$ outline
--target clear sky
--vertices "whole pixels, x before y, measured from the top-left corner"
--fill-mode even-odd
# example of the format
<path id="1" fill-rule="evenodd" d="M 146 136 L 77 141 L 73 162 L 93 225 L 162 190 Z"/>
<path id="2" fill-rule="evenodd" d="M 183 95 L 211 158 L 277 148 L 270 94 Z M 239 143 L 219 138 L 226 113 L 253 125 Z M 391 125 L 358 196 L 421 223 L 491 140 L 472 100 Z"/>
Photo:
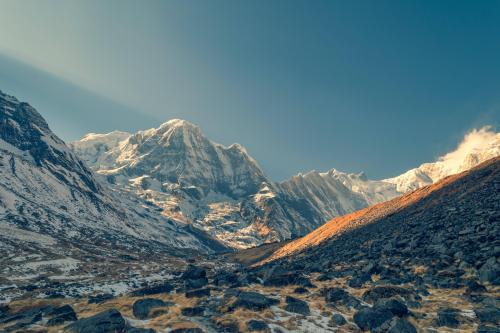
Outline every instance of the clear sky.
<path id="1" fill-rule="evenodd" d="M 334 168 L 351 172 L 365 171 L 372 179 L 392 176 L 451 150 L 469 129 L 487 124 L 498 127 L 500 122 L 500 1 L 302 1 L 284 0 L 220 1 L 216 0 L 142 1 L 113 0 L 101 1 L 0 0 L 0 89 L 31 103 L 46 117 L 54 131 L 66 140 L 74 140 L 89 132 L 101 132 L 116 129 L 132 131 L 157 126 L 170 118 L 182 118 L 198 124 L 209 138 L 225 144 L 242 143 L 273 179 L 281 180 L 299 172 Z"/>

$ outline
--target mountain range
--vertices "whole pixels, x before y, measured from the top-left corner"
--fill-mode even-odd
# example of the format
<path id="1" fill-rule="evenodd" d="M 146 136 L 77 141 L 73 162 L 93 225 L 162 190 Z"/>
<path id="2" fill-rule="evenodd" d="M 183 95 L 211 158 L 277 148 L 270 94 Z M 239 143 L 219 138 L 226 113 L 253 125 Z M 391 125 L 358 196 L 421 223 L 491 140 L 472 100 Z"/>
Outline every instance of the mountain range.
<path id="1" fill-rule="evenodd" d="M 141 198 L 165 216 L 175 221 L 191 224 L 205 231 L 228 247 L 235 248 L 250 248 L 266 243 L 288 240 L 304 235 L 331 219 L 396 197 L 413 190 L 433 183 L 445 177 L 468 169 L 488 159 L 500 155 L 500 133 L 495 133 L 489 128 L 474 130 L 467 134 L 456 149 L 431 163 L 425 163 L 396 177 L 382 180 L 369 180 L 364 173 L 355 174 L 342 172 L 335 169 L 322 173 L 313 171 L 295 176 L 282 182 L 275 182 L 268 178 L 258 164 L 240 144 L 234 144 L 228 147 L 215 143 L 205 137 L 199 127 L 184 120 L 174 119 L 154 128 L 133 134 L 116 131 L 106 134 L 88 134 L 80 140 L 69 144 L 72 150 L 117 191 L 123 191 Z"/>

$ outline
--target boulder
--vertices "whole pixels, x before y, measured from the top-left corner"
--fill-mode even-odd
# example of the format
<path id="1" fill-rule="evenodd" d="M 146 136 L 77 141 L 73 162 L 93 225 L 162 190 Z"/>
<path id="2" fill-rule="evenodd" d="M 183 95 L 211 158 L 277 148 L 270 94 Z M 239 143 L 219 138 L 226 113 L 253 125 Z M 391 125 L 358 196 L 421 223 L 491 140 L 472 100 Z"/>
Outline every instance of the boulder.
<path id="1" fill-rule="evenodd" d="M 189 328 L 177 328 L 169 332 L 172 333 L 204 333 L 204 331 L 200 328 L 196 327 L 193 327 Z"/>
<path id="2" fill-rule="evenodd" d="M 192 265 L 188 265 L 186 271 L 182 274 L 181 278 L 184 280 L 194 280 L 204 278 L 206 278 L 207 274 L 205 269 Z"/>
<path id="3" fill-rule="evenodd" d="M 341 314 L 337 313 L 332 316 L 331 323 L 337 326 L 342 326 L 346 324 L 347 322 L 345 318 Z"/>
<path id="4" fill-rule="evenodd" d="M 243 292 L 243 291 L 238 294 L 236 301 L 231 305 L 235 308 L 240 307 L 248 309 L 257 311 L 265 309 L 270 307 L 279 303 L 279 300 L 267 297 L 263 295 L 256 292 Z"/>
<path id="5" fill-rule="evenodd" d="M 150 311 L 155 308 L 167 306 L 167 303 L 159 299 L 149 298 L 145 298 L 147 299 L 143 299 L 135 301 L 132 308 L 134 316 L 139 319 L 145 319 L 150 318 Z"/>
<path id="6" fill-rule="evenodd" d="M 75 312 L 71 306 L 69 305 L 65 305 L 60 307 L 53 310 L 51 314 L 53 316 L 52 318 L 48 320 L 47 325 L 50 326 L 57 326 L 69 321 L 75 321 L 77 320 L 77 316 Z"/>
<path id="7" fill-rule="evenodd" d="M 69 325 L 64 328 L 64 332 L 81 333 L 110 333 L 123 332 L 127 327 L 125 320 L 119 311 L 115 309 L 110 309 L 103 312 L 97 314 L 93 316 L 86 318 L 80 319 Z"/>
<path id="8" fill-rule="evenodd" d="M 144 328 L 129 327 L 127 327 L 124 333 L 155 333 L 157 332 L 153 329 Z"/>
<path id="9" fill-rule="evenodd" d="M 493 306 L 486 306 L 486 307 L 475 309 L 474 311 L 478 319 L 483 323 L 489 323 L 493 324 L 500 325 L 500 309 L 497 308 Z"/>
<path id="10" fill-rule="evenodd" d="M 456 328 L 458 327 L 460 323 L 458 319 L 459 317 L 459 310 L 451 308 L 443 308 L 438 311 L 437 316 L 437 325 L 440 327 L 444 326 L 452 328 Z"/>
<path id="11" fill-rule="evenodd" d="M 309 290 L 303 287 L 299 287 L 295 288 L 293 292 L 297 294 L 304 294 L 309 292 Z"/>
<path id="12" fill-rule="evenodd" d="M 299 273 L 293 272 L 287 272 L 287 273 L 276 275 L 273 274 L 263 281 L 264 286 L 269 286 L 280 287 L 290 285 L 296 285 L 304 287 L 315 287 L 308 278 Z"/>
<path id="13" fill-rule="evenodd" d="M 478 270 L 478 276 L 480 281 L 483 282 L 488 282 L 494 285 L 499 285 L 500 283 L 500 266 L 497 262 L 496 258 L 495 257 L 491 257 L 491 258 L 487 260 L 485 264 Z"/>
<path id="14" fill-rule="evenodd" d="M 377 309 L 383 310 L 387 310 L 394 314 L 395 315 L 401 317 L 408 315 L 409 311 L 406 305 L 400 301 L 396 299 L 380 299 L 375 303 L 374 307 Z"/>
<path id="15" fill-rule="evenodd" d="M 135 290 L 131 295 L 135 297 L 152 295 L 171 292 L 174 288 L 170 283 L 166 282 L 161 284 L 160 284 Z"/>
<path id="16" fill-rule="evenodd" d="M 197 306 L 195 307 L 190 307 L 182 308 L 181 310 L 181 314 L 185 316 L 191 317 L 198 316 L 203 316 L 204 312 L 204 308 L 202 307 Z"/>
<path id="17" fill-rule="evenodd" d="M 380 286 L 376 286 L 366 291 L 363 295 L 363 300 L 370 303 L 376 303 L 377 300 L 387 298 L 391 298 L 395 296 L 399 296 L 408 301 L 412 301 L 417 299 L 415 292 L 411 290 L 402 287 L 389 285 L 382 285 Z"/>
<path id="18" fill-rule="evenodd" d="M 478 328 L 477 333 L 500 333 L 500 328 L 492 326 L 484 325 L 480 325 Z"/>
<path id="19" fill-rule="evenodd" d="M 350 308 L 360 308 L 361 302 L 353 296 L 346 291 L 341 288 L 334 287 L 321 290 L 323 295 L 324 295 L 326 303 L 334 305 L 343 305 Z"/>
<path id="20" fill-rule="evenodd" d="M 380 326 L 387 321 L 393 318 L 394 315 L 388 310 L 378 309 L 366 307 L 361 309 L 354 315 L 353 319 L 356 324 L 363 330 L 372 330 Z"/>
<path id="21" fill-rule="evenodd" d="M 396 318 L 390 322 L 388 329 L 387 328 L 386 333 L 417 333 L 416 329 L 410 322 L 403 318 Z"/>
<path id="22" fill-rule="evenodd" d="M 93 296 L 89 296 L 88 299 L 88 304 L 100 304 L 105 302 L 114 298 L 115 297 L 111 294 L 110 294 L 104 293 L 106 294 L 100 294 Z"/>
<path id="23" fill-rule="evenodd" d="M 189 291 L 186 292 L 185 295 L 186 298 L 198 298 L 210 296 L 211 293 L 210 288 L 206 288 L 204 289 L 200 289 Z"/>
<path id="24" fill-rule="evenodd" d="M 247 330 L 251 332 L 258 331 L 270 332 L 269 331 L 269 327 L 267 323 L 263 321 L 259 320 L 255 320 L 254 319 L 247 321 L 246 326 L 247 326 Z"/>
<path id="25" fill-rule="evenodd" d="M 310 315 L 310 310 L 308 304 L 304 301 L 287 295 L 286 300 L 287 304 L 285 308 L 285 310 L 289 312 L 296 313 L 304 315 Z"/>
<path id="26" fill-rule="evenodd" d="M 188 279 L 184 281 L 186 290 L 200 289 L 208 284 L 208 279 L 205 277 L 201 278 L 193 279 Z"/>

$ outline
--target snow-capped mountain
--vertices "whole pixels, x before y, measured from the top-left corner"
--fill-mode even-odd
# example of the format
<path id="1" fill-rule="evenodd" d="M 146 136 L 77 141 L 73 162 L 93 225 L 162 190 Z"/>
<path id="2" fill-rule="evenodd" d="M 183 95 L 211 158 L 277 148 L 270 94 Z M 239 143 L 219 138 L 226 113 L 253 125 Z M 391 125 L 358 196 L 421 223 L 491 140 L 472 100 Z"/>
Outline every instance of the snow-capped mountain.
<path id="1" fill-rule="evenodd" d="M 489 135 L 488 139 L 478 140 L 476 135 L 469 134 L 458 149 L 434 163 L 429 163 L 406 174 L 416 174 L 414 178 L 404 175 L 388 180 L 370 180 L 363 174 L 349 174 L 333 169 L 324 173 L 312 171 L 304 175 L 300 174 L 280 183 L 268 179 L 255 161 L 242 146 L 236 144 L 226 147 L 211 141 L 204 136 L 199 127 L 183 120 L 175 119 L 163 124 L 159 127 L 131 134 L 116 131 L 108 134 L 88 134 L 81 140 L 70 144 L 71 148 L 95 170 L 118 190 L 124 190 L 145 200 L 152 206 L 158 208 L 164 216 L 193 225 L 204 230 L 230 247 L 243 248 L 255 246 L 265 242 L 280 241 L 304 235 L 331 219 L 398 196 L 411 189 L 432 183 L 448 175 L 474 166 L 491 157 L 499 155 L 498 135 L 487 129 L 480 130 L 481 136 Z M 447 160 L 461 167 L 454 167 Z M 473 136 L 475 144 L 469 144 Z M 431 169 L 440 172 L 429 173 Z"/>
<path id="2" fill-rule="evenodd" d="M 479 130 L 475 129 L 465 135 L 464 139 L 454 151 L 446 154 L 433 163 L 425 163 L 396 177 L 384 180 L 385 181 L 396 185 L 398 192 L 404 193 L 436 182 L 450 175 L 462 172 L 470 169 L 487 160 L 500 155 L 500 133 L 493 132 L 490 127 L 484 127 Z"/>
<path id="3" fill-rule="evenodd" d="M 23 254 L 35 253 L 39 256 L 43 254 L 48 256 L 69 255 L 74 251 L 81 252 L 90 251 L 95 253 L 105 248 L 110 249 L 136 252 L 175 251 L 186 249 L 208 252 L 223 248 L 221 244 L 212 239 L 199 230 L 195 230 L 189 225 L 181 224 L 163 217 L 139 198 L 120 191 L 112 191 L 107 184 L 97 179 L 93 173 L 49 128 L 46 122 L 36 110 L 28 104 L 20 101 L 13 97 L 0 92 L 0 246 L 2 253 Z"/>

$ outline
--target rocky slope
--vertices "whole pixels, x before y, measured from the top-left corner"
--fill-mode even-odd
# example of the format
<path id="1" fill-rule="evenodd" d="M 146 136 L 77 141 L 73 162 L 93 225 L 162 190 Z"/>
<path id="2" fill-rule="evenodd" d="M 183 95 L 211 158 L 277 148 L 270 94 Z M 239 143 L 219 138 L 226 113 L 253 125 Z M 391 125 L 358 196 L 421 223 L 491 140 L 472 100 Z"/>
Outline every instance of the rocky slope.
<path id="1" fill-rule="evenodd" d="M 385 180 L 370 180 L 363 174 L 347 174 L 334 169 L 324 173 L 312 172 L 298 175 L 278 184 L 267 178 L 254 159 L 238 144 L 225 147 L 206 138 L 198 127 L 186 121 L 175 119 L 167 122 L 157 128 L 130 134 L 116 131 L 108 134 L 88 134 L 82 140 L 69 144 L 75 152 L 119 191 L 126 191 L 147 201 L 165 216 L 178 221 L 189 223 L 207 232 L 228 246 L 235 248 L 247 248 L 270 242 L 292 239 L 306 234 L 331 219 L 397 197 L 408 191 L 437 181 L 448 175 L 468 169 L 487 159 L 500 154 L 500 134 L 485 128 L 468 134 L 462 143 L 455 151 L 444 156 L 434 163 L 427 163 L 400 176 Z"/>
<path id="2" fill-rule="evenodd" d="M 251 267 L 232 264 L 231 259 L 259 257 L 258 248 L 216 258 L 200 258 L 166 280 L 147 284 L 138 290 L 116 297 L 101 295 L 88 298 L 73 298 L 45 300 L 33 307 L 22 300 L 13 301 L 0 314 L 0 329 L 13 332 L 17 328 L 35 330 L 50 326 L 54 331 L 87 332 L 97 326 L 104 331 L 113 331 L 114 327 L 124 332 L 199 332 L 362 332 L 385 333 L 450 332 L 496 333 L 500 324 L 500 156 L 460 174 L 452 176 L 403 196 L 333 220 L 301 239 L 284 244 L 265 245 L 262 254 L 279 247 L 269 259 Z"/>
<path id="3" fill-rule="evenodd" d="M 118 258 L 132 254 L 138 257 L 149 255 L 153 253 L 178 254 L 188 251 L 210 252 L 225 249 L 222 245 L 205 234 L 189 225 L 181 224 L 163 217 L 139 198 L 109 189 L 107 185 L 96 178 L 91 170 L 53 133 L 38 112 L 28 104 L 0 92 L 0 249 L 5 255 L 0 260 L 0 280 L 14 278 L 25 276 L 38 277 L 49 271 L 56 272 L 76 271 L 78 267 L 92 264 L 92 256 L 99 257 Z"/>

